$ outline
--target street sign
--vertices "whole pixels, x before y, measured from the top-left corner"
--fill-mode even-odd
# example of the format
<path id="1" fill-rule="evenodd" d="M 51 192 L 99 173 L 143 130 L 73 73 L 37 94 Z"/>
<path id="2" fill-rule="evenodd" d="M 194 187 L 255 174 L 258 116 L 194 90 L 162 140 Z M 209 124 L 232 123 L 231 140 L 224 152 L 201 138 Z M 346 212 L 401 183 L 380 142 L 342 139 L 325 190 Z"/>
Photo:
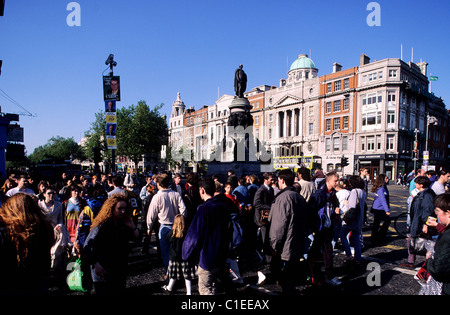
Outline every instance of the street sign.
<path id="1" fill-rule="evenodd" d="M 18 125 L 9 125 L 7 128 L 7 141 L 16 142 L 24 142 L 24 129 Z"/>

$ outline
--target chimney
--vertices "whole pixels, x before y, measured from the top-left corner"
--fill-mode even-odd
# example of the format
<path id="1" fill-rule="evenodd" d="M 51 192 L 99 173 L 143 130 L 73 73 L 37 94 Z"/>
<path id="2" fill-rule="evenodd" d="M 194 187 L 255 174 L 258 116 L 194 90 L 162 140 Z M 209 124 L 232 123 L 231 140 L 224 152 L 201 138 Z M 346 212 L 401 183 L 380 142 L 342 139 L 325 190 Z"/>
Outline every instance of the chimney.
<path id="1" fill-rule="evenodd" d="M 421 62 L 416 65 L 418 65 L 420 69 L 422 74 L 425 76 L 427 76 L 427 69 L 428 63 L 424 61 L 421 61 Z"/>
<path id="2" fill-rule="evenodd" d="M 370 62 L 370 58 L 367 55 L 363 54 L 360 57 L 360 66 L 367 64 L 371 63 Z"/>
<path id="3" fill-rule="evenodd" d="M 335 62 L 334 64 L 333 62 L 333 73 L 334 73 L 338 72 L 342 70 L 342 65 L 338 64 L 340 63 Z"/>

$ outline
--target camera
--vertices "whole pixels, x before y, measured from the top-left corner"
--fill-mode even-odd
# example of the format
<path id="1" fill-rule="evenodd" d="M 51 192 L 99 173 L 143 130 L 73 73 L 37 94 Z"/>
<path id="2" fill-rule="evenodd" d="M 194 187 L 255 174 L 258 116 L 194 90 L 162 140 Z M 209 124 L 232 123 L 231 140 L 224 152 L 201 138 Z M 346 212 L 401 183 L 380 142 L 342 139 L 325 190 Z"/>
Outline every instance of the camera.
<path id="1" fill-rule="evenodd" d="M 110 54 L 105 62 L 106 65 L 111 64 L 113 65 L 111 66 L 116 66 L 117 64 L 116 60 L 115 62 L 114 59 L 114 54 Z"/>

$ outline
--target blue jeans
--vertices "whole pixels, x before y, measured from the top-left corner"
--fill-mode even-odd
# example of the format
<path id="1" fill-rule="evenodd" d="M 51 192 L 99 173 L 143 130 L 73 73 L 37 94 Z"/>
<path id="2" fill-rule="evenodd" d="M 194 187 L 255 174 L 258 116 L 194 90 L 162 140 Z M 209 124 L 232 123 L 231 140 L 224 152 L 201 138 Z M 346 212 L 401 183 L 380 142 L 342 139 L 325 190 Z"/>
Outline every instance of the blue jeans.
<path id="1" fill-rule="evenodd" d="M 347 256 L 349 257 L 352 256 L 350 245 L 347 239 L 347 235 L 351 232 L 351 234 L 350 238 L 353 243 L 355 252 L 354 253 L 354 257 L 355 261 L 361 261 L 361 255 L 362 253 L 360 236 L 361 234 L 361 230 L 354 230 L 350 229 L 345 225 L 343 225 L 341 229 L 341 233 L 340 235 L 341 241 Z"/>
<path id="2" fill-rule="evenodd" d="M 172 228 L 172 224 L 161 224 L 159 231 L 159 238 L 160 242 L 161 254 L 163 260 L 163 264 L 165 269 L 165 271 L 167 271 L 169 260 L 169 255 L 170 243 L 168 239 L 167 238 L 167 234 L 171 232 Z"/>

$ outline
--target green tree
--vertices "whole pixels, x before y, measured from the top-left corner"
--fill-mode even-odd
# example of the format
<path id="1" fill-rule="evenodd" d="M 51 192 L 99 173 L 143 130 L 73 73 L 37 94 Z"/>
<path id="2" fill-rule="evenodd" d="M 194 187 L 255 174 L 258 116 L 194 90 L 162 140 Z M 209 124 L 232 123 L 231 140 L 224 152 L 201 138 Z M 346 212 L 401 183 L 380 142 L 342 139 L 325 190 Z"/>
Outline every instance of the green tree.
<path id="1" fill-rule="evenodd" d="M 117 142 L 117 147 L 116 156 L 124 156 L 132 160 L 137 165 L 143 155 L 147 154 L 160 153 L 161 147 L 167 140 L 168 131 L 165 117 L 161 115 L 159 111 L 164 104 L 157 105 L 152 109 L 147 105 L 145 101 L 139 101 L 137 105 L 132 105 L 128 107 L 122 107 L 117 109 L 117 128 L 116 132 Z M 110 160 L 112 151 L 107 149 L 105 134 L 106 130 L 106 114 L 102 111 L 95 114 L 95 121 L 91 123 L 91 129 L 85 133 L 87 139 L 84 145 L 84 151 L 87 157 L 93 160 L 93 146 L 101 148 L 103 160 Z"/>
<path id="2" fill-rule="evenodd" d="M 157 105 L 151 110 L 146 102 L 141 100 L 136 106 L 134 105 L 117 110 L 117 116 L 118 126 L 116 134 L 117 138 L 117 155 L 125 156 L 130 159 L 137 165 L 144 154 L 159 154 L 161 150 L 161 145 L 167 142 L 167 124 L 164 116 L 161 116 L 159 111 L 164 104 Z"/>
<path id="3" fill-rule="evenodd" d="M 55 159 L 68 160 L 72 158 L 75 159 L 84 160 L 86 156 L 85 155 L 81 147 L 75 142 L 73 138 L 66 138 L 59 136 L 50 138 L 47 143 L 41 146 L 37 147 L 29 157 L 30 162 L 38 164 L 42 159 L 50 158 Z"/>
<path id="4" fill-rule="evenodd" d="M 101 112 L 95 113 L 95 120 L 91 124 L 91 128 L 85 134 L 86 140 L 83 147 L 83 151 L 87 158 L 93 160 L 94 158 L 93 148 L 96 147 L 100 148 L 102 155 L 102 161 L 109 160 L 111 157 L 111 152 L 107 148 L 106 140 L 105 136 L 106 124 L 106 116 L 104 111 L 99 111 Z"/>

